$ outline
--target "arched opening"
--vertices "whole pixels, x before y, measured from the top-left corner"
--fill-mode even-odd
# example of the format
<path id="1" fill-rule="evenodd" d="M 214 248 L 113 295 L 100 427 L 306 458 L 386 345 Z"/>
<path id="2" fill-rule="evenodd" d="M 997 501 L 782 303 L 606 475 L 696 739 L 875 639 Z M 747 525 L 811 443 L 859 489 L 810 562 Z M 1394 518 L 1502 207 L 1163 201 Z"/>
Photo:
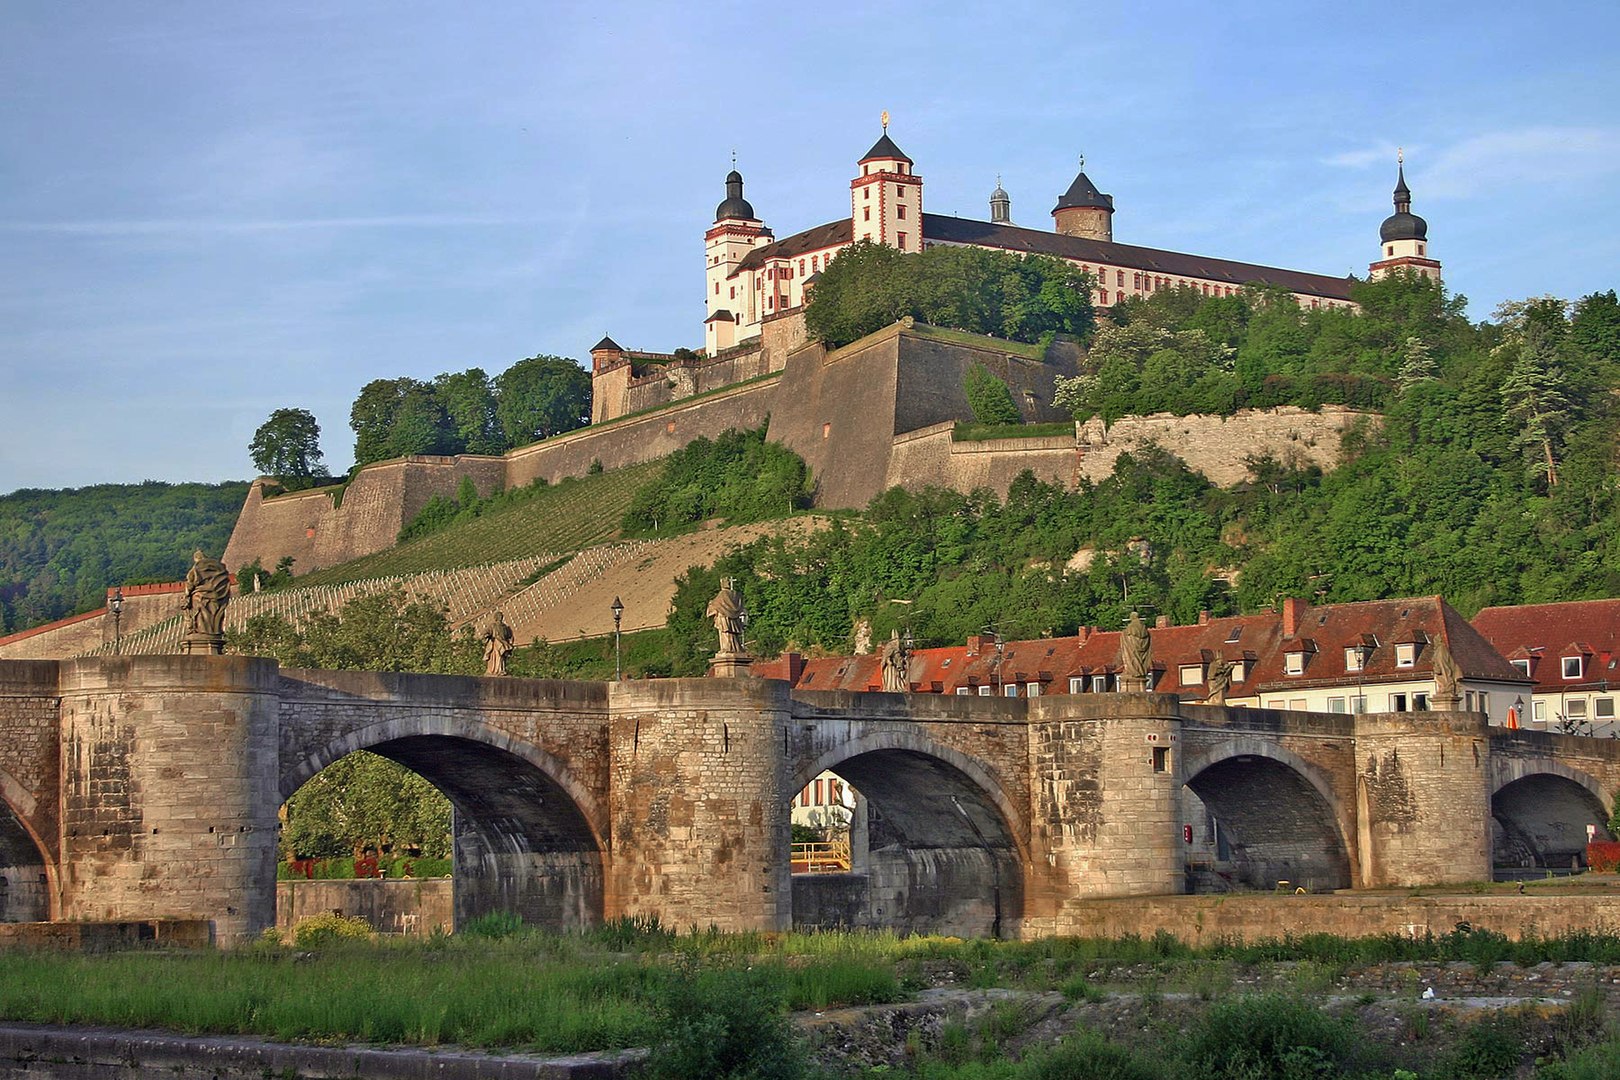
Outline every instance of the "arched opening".
<path id="1" fill-rule="evenodd" d="M 1211 763 L 1185 782 L 1193 798 L 1186 801 L 1193 842 L 1188 845 L 1188 892 L 1218 892 L 1236 889 L 1274 889 L 1284 882 L 1290 887 L 1325 892 L 1351 886 L 1350 859 L 1328 801 L 1311 781 L 1288 763 L 1259 755 L 1240 754 Z"/>
<path id="2" fill-rule="evenodd" d="M 479 916 L 495 912 L 512 912 L 528 924 L 560 930 L 599 924 L 603 913 L 604 869 L 600 845 L 584 814 L 564 786 L 539 766 L 507 750 L 468 738 L 442 735 L 416 735 L 388 739 L 362 748 L 412 771 L 443 794 L 451 806 L 453 923 L 458 927 Z M 409 929 L 410 925 L 383 926 L 379 929 Z M 383 912 L 385 922 L 392 920 L 394 909 Z M 426 920 L 410 920 L 424 930 Z"/>
<path id="3" fill-rule="evenodd" d="M 853 797 L 847 872 L 797 872 L 793 878 L 793 921 L 795 928 L 885 928 L 907 933 L 936 933 L 963 936 L 999 936 L 1012 932 L 1023 911 L 1023 873 L 1018 847 L 1002 811 L 986 788 L 960 768 L 936 756 L 916 750 L 882 749 L 859 753 L 830 765 L 829 772 Z M 805 783 L 828 774 L 818 772 Z M 826 870 L 800 865 L 799 870 Z"/>
<path id="4" fill-rule="evenodd" d="M 1528 870 L 1539 874 L 1548 869 L 1570 870 L 1584 867 L 1589 824 L 1597 840 L 1609 840 L 1608 814 L 1601 798 L 1580 780 L 1550 772 L 1538 772 L 1510 781 L 1494 793 L 1491 804 L 1492 818 L 1493 862 L 1497 879 L 1510 879 Z"/>
<path id="5" fill-rule="evenodd" d="M 33 837 L 5 802 L 0 800 L 0 922 L 27 922 L 47 920 L 50 916 L 50 886 L 45 859 Z"/>

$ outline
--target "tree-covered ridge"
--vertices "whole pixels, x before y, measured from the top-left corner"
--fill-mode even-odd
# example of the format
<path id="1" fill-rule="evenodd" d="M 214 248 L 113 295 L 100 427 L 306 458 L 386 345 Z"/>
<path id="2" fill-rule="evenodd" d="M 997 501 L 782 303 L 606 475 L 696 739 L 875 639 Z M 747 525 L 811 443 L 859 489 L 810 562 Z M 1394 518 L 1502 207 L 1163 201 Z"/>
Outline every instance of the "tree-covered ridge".
<path id="1" fill-rule="evenodd" d="M 620 525 L 626 536 L 650 536 L 676 531 L 709 519 L 722 519 L 732 525 L 783 517 L 810 504 L 810 476 L 805 462 L 796 454 L 777 443 L 767 442 L 764 427 L 748 431 L 728 430 L 713 440 L 701 436 L 665 459 L 662 469 L 638 490 Z"/>
<path id="2" fill-rule="evenodd" d="M 226 544 L 247 491 L 245 482 L 170 484 L 150 481 L 134 485 L 111 484 L 64 490 L 25 489 L 0 497 L 0 633 L 9 633 L 102 606 L 107 588 L 115 584 L 179 580 L 188 568 L 192 551 L 199 548 L 217 557 Z"/>
<path id="3" fill-rule="evenodd" d="M 1366 288 L 1360 324 L 1324 320 L 1286 305 L 1249 310 L 1238 300 L 1174 296 L 1119 313 L 1175 337 L 1196 331 L 1253 364 L 1252 379 L 1332 374 L 1376 378 L 1385 389 L 1382 421 L 1367 421 L 1347 439 L 1347 462 L 1330 474 L 1267 458 L 1252 461 L 1253 482 L 1223 491 L 1159 448 L 1121 456 L 1112 477 L 1069 493 L 1025 476 L 1006 495 L 889 491 L 863 517 L 817 534 L 758 541 L 682 582 L 671 623 L 679 672 L 699 666 L 714 643 L 701 613 L 721 574 L 738 578 L 752 614 L 750 641 L 764 655 L 789 646 L 847 651 L 855 622 L 869 619 L 879 639 L 908 617 L 921 643 L 949 644 L 990 625 L 1015 638 L 1072 632 L 1079 624 L 1117 627 L 1133 607 L 1188 623 L 1204 608 L 1220 614 L 1260 610 L 1289 595 L 1334 602 L 1441 593 L 1467 614 L 1483 606 L 1620 596 L 1620 305 L 1611 291 L 1569 305 L 1550 298 L 1503 306 L 1492 323 L 1469 324 L 1456 301 L 1422 279 L 1387 279 Z M 1311 325 L 1315 338 L 1283 333 Z M 1336 341 L 1332 368 L 1323 340 Z"/>
<path id="4" fill-rule="evenodd" d="M 1094 278 L 1062 260 L 1040 255 L 1020 256 L 1012 253 L 971 247 L 938 246 L 910 255 L 871 241 L 860 241 L 841 252 L 817 278 L 804 309 L 809 334 L 834 349 L 909 316 L 927 324 L 1033 343 L 1057 334 L 1084 335 L 1092 328 Z"/>

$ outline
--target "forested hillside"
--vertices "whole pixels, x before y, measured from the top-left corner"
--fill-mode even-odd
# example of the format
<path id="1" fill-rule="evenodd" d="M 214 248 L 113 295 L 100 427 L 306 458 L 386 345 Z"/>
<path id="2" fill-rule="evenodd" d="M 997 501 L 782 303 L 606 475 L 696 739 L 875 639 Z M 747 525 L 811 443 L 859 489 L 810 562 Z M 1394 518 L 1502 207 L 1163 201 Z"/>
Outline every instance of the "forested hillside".
<path id="1" fill-rule="evenodd" d="M 909 619 L 921 644 L 956 642 L 988 625 L 1013 638 L 1071 632 L 1081 624 L 1117 627 L 1132 608 L 1186 622 L 1206 608 L 1218 614 L 1261 609 L 1288 595 L 1337 602 L 1440 592 L 1468 615 L 1484 605 L 1620 596 L 1620 305 L 1611 291 L 1568 304 L 1550 297 L 1504 306 L 1491 321 L 1471 324 L 1437 285 L 1418 279 L 1393 279 L 1357 287 L 1363 315 L 1301 310 L 1285 297 L 1261 293 L 1218 299 L 1177 292 L 1121 306 L 1098 332 L 1087 368 L 1064 395 L 1079 416 L 1165 409 L 1216 411 L 1295 398 L 1300 388 L 1358 386 L 1353 402 L 1377 406 L 1385 418 L 1351 437 L 1347 463 L 1327 475 L 1278 460 L 1254 461 L 1255 482 L 1223 491 L 1155 449 L 1122 457 L 1112 477 L 1067 493 L 1025 477 L 1006 496 L 888 492 L 861 519 L 812 536 L 758 543 L 685 580 L 670 624 L 681 672 L 698 665 L 712 635 L 701 613 L 721 574 L 738 577 L 752 613 L 749 638 L 762 655 L 789 646 L 846 650 L 856 621 L 869 618 L 879 639 Z"/>
<path id="2" fill-rule="evenodd" d="M 0 633 L 7 633 L 101 606 L 108 586 L 149 581 L 175 581 L 184 576 L 193 550 L 200 548 L 217 557 L 224 547 L 247 492 L 247 483 L 171 484 L 150 481 L 136 485 L 105 485 L 53 491 L 25 489 L 0 497 Z"/>

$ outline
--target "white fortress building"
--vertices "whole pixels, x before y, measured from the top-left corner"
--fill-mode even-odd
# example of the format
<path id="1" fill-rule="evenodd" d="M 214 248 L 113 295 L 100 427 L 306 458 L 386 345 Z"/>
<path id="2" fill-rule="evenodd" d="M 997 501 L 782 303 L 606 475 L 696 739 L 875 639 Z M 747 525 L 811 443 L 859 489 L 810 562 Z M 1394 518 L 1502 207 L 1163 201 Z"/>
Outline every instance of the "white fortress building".
<path id="1" fill-rule="evenodd" d="M 743 195 L 743 177 L 734 169 L 725 178 L 725 198 L 717 207 L 714 224 L 706 233 L 706 312 L 704 350 L 710 357 L 760 337 L 765 324 L 801 308 L 817 277 L 843 248 L 861 239 L 915 253 L 943 243 L 1056 256 L 1095 276 L 1097 305 L 1104 308 L 1130 296 L 1145 296 L 1165 288 L 1190 287 L 1207 295 L 1230 296 L 1250 284 L 1286 289 L 1305 308 L 1350 306 L 1350 279 L 1117 243 L 1113 240 L 1113 197 L 1100 192 L 1082 169 L 1053 207 L 1051 232 L 1012 224 L 1009 196 L 998 183 L 990 199 L 988 222 L 924 212 L 924 183 L 913 162 L 888 135 L 886 114 L 883 135 L 860 159 L 849 187 L 849 215 L 778 239 Z M 1438 279 L 1441 264 L 1429 256 L 1425 221 L 1410 212 L 1411 197 L 1401 161 L 1394 195 L 1395 211 L 1382 225 L 1380 258 L 1368 268 L 1372 278 L 1402 268 Z"/>

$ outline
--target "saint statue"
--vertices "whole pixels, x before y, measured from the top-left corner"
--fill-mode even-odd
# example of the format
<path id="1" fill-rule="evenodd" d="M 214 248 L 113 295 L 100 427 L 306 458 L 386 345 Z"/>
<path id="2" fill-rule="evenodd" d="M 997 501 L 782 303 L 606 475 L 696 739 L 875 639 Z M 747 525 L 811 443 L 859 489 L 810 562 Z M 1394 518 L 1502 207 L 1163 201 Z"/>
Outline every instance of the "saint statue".
<path id="1" fill-rule="evenodd" d="M 894 630 L 881 651 L 881 664 L 882 688 L 883 692 L 902 693 L 909 691 L 907 672 L 909 664 L 909 654 L 900 638 L 898 630 Z"/>
<path id="2" fill-rule="evenodd" d="M 745 627 L 746 615 L 742 596 L 734 587 L 734 578 L 724 578 L 720 591 L 707 607 L 706 615 L 712 619 L 719 638 L 719 651 L 717 655 L 723 657 L 744 655 L 743 636 Z"/>
<path id="3" fill-rule="evenodd" d="M 1119 661 L 1121 689 L 1127 692 L 1145 692 L 1152 665 L 1152 651 L 1150 634 L 1137 612 L 1133 611 L 1120 639 Z"/>
<path id="4" fill-rule="evenodd" d="M 221 561 L 207 557 L 200 549 L 193 552 L 191 567 L 184 581 L 184 597 L 181 608 L 189 613 L 187 638 L 199 643 L 218 643 L 206 651 L 223 652 L 223 629 L 224 609 L 229 600 L 231 582 L 229 573 Z"/>
<path id="5" fill-rule="evenodd" d="M 1232 683 L 1233 663 L 1225 660 L 1218 650 L 1211 665 L 1210 673 L 1207 681 L 1208 691 L 1205 704 L 1224 706 Z"/>
<path id="6" fill-rule="evenodd" d="M 1443 710 L 1455 709 L 1460 698 L 1460 673 L 1457 663 L 1443 639 L 1436 638 L 1432 643 L 1432 657 L 1431 666 L 1435 685 L 1434 698 L 1434 705 Z"/>
<path id="7" fill-rule="evenodd" d="M 495 610 L 482 630 L 481 637 L 484 643 L 484 658 L 487 676 L 508 676 L 508 657 L 514 648 L 514 634 L 512 628 L 506 623 L 501 610 Z"/>

